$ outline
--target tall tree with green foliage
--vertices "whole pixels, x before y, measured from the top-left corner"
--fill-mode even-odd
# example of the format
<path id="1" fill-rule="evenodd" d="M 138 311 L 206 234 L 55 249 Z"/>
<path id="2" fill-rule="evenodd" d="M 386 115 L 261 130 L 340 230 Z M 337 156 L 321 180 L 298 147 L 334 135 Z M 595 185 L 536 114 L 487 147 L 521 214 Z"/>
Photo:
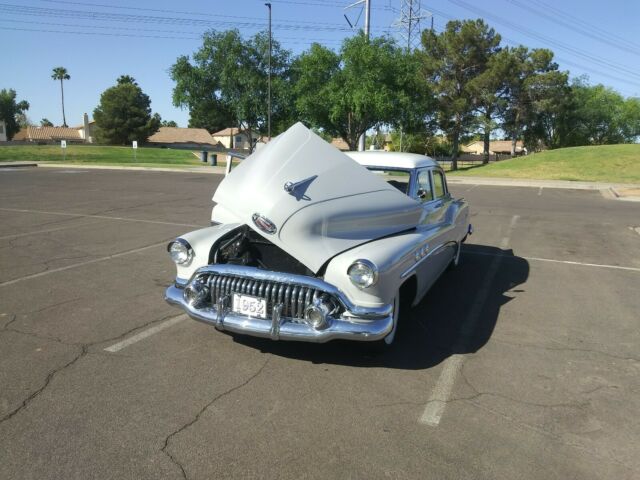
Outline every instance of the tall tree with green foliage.
<path id="1" fill-rule="evenodd" d="M 268 37 L 263 31 L 245 40 L 236 29 L 223 32 L 210 31 L 204 34 L 202 47 L 191 57 L 181 56 L 171 68 L 171 77 L 176 83 L 173 92 L 174 105 L 188 108 L 190 112 L 190 126 L 205 128 L 212 132 L 231 126 L 235 126 L 250 137 L 254 137 L 257 131 L 265 132 L 267 123 L 268 55 Z M 291 125 L 292 117 L 289 78 L 290 52 L 281 48 L 277 41 L 273 41 L 271 62 L 272 122 L 272 131 L 276 133 Z"/>
<path id="2" fill-rule="evenodd" d="M 440 128 L 446 132 L 452 145 L 451 158 L 452 168 L 456 171 L 460 138 L 468 133 L 476 123 L 474 111 L 479 102 L 473 81 L 488 69 L 491 57 L 498 52 L 501 38 L 494 30 L 486 25 L 482 19 L 448 22 L 445 30 L 439 34 L 431 30 L 425 30 L 422 35 L 423 55 L 423 67 L 427 81 L 432 83 L 438 102 L 438 123 Z"/>
<path id="3" fill-rule="evenodd" d="M 625 99 L 622 95 L 610 88 L 600 85 L 589 85 L 583 77 L 574 81 L 571 86 L 571 111 L 566 123 L 566 142 L 561 146 L 596 145 L 627 143 L 633 143 L 640 134 L 640 99 L 634 98 Z"/>
<path id="4" fill-rule="evenodd" d="M 522 45 L 517 47 L 505 49 L 505 61 L 508 65 L 505 80 L 508 90 L 502 127 L 512 142 L 511 156 L 515 155 L 516 140 L 523 138 L 531 149 L 537 149 L 542 141 L 549 149 L 558 144 L 562 129 L 559 124 L 567 112 L 569 97 L 567 73 L 558 71 L 558 66 L 553 60 L 553 52 L 547 49 L 538 49 L 530 50 Z"/>
<path id="5" fill-rule="evenodd" d="M 51 79 L 60 81 L 61 95 L 61 99 L 63 119 L 63 127 L 67 127 L 66 120 L 64 104 L 64 91 L 63 82 L 66 80 L 70 80 L 70 75 L 65 67 L 55 67 L 52 72 Z"/>
<path id="6" fill-rule="evenodd" d="M 510 62 L 508 50 L 502 50 L 490 56 L 486 70 L 470 81 L 469 89 L 471 93 L 477 114 L 477 124 L 481 131 L 483 142 L 483 164 L 488 164 L 490 156 L 490 142 L 491 134 L 498 126 L 498 120 L 504 112 L 507 103 L 506 99 L 508 95 L 508 85 L 506 81 L 509 71 Z"/>
<path id="7" fill-rule="evenodd" d="M 46 118 L 42 118 L 40 122 L 40 125 L 43 127 L 52 127 L 54 126 L 52 122 Z"/>
<path id="8" fill-rule="evenodd" d="M 118 78 L 117 85 L 109 88 L 102 93 L 100 103 L 93 113 L 97 128 L 97 138 L 100 143 L 127 145 L 134 141 L 145 142 L 147 138 L 158 130 L 162 118 L 157 114 L 151 115 L 151 100 L 142 90 L 132 77 L 126 75 Z"/>
<path id="9" fill-rule="evenodd" d="M 7 139 L 11 140 L 16 133 L 20 130 L 19 119 L 24 116 L 26 118 L 25 112 L 29 109 L 29 103 L 26 101 L 17 101 L 17 94 L 15 90 L 11 89 L 2 89 L 0 92 L 0 119 L 5 121 Z"/>
<path id="10" fill-rule="evenodd" d="M 161 123 L 161 127 L 178 127 L 178 125 L 175 121 L 171 120 L 167 121 L 168 120 L 163 120 Z"/>
<path id="11" fill-rule="evenodd" d="M 318 44 L 314 44 L 295 61 L 293 67 L 294 93 L 298 113 L 304 121 L 329 133 L 343 138 L 352 150 L 357 149 L 358 138 L 369 129 L 380 124 L 389 124 L 401 126 L 411 131 L 421 128 L 430 106 L 429 93 L 424 83 L 419 81 L 415 58 L 400 48 L 391 39 L 380 37 L 368 40 L 362 33 L 353 37 L 345 39 L 338 54 Z"/>

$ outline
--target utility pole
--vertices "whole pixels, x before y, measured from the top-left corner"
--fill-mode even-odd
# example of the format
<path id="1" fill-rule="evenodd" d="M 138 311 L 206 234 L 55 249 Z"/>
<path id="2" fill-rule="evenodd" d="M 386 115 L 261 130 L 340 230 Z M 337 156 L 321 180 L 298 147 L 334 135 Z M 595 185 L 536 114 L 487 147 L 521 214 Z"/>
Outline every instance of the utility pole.
<path id="1" fill-rule="evenodd" d="M 392 26 L 398 29 L 400 37 L 406 41 L 407 50 L 409 51 L 413 48 L 418 47 L 420 42 L 421 25 L 421 21 L 430 18 L 433 26 L 433 17 L 431 13 L 421 8 L 421 0 L 401 0 L 400 11 L 400 17 L 396 19 Z"/>
<path id="2" fill-rule="evenodd" d="M 364 30 L 365 36 L 368 42 L 370 35 L 370 6 L 371 0 L 364 0 L 365 16 L 365 21 Z M 358 144 L 358 151 L 365 151 L 365 144 L 366 132 L 360 136 Z"/>
<path id="3" fill-rule="evenodd" d="M 272 140 L 271 139 L 271 66 L 272 44 L 272 7 L 271 3 L 265 3 L 265 6 L 267 6 L 269 13 L 269 42 L 268 65 L 268 141 Z"/>
<path id="4" fill-rule="evenodd" d="M 358 0 L 353 3 L 349 5 L 344 8 L 345 10 L 364 4 L 364 11 L 365 15 L 364 24 L 364 33 L 368 42 L 370 35 L 370 6 L 371 0 Z M 366 132 L 359 137 L 358 142 L 358 151 L 365 151 L 365 140 Z M 345 18 L 351 27 L 353 28 L 352 24 L 348 17 L 345 14 Z M 360 18 L 358 15 L 358 19 Z"/>

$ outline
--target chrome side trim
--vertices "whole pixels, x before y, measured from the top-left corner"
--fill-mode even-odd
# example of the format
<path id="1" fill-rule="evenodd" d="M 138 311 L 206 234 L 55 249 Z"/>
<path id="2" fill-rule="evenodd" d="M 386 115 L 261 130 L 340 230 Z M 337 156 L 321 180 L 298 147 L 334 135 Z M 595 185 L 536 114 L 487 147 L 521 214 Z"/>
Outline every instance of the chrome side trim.
<path id="1" fill-rule="evenodd" d="M 403 279 L 407 277 L 410 274 L 421 264 L 434 254 L 438 252 L 444 248 L 452 244 L 456 245 L 458 243 L 454 241 L 448 241 L 436 247 L 430 251 L 422 258 L 411 266 L 401 274 L 400 278 Z"/>

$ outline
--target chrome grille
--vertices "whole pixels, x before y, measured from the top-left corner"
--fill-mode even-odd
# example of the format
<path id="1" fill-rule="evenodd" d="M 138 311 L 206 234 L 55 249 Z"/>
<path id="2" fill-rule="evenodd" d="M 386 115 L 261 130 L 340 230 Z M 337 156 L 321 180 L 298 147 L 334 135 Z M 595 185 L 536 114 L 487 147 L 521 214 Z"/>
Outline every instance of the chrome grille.
<path id="1" fill-rule="evenodd" d="M 282 317 L 303 320 L 305 309 L 320 295 L 330 295 L 320 290 L 308 286 L 265 280 L 258 280 L 236 276 L 213 274 L 208 277 L 208 282 L 211 293 L 211 305 L 216 305 L 219 300 L 225 296 L 235 293 L 249 295 L 266 299 L 269 317 L 275 304 L 283 303 Z M 339 305 L 338 301 L 334 298 L 334 304 Z"/>

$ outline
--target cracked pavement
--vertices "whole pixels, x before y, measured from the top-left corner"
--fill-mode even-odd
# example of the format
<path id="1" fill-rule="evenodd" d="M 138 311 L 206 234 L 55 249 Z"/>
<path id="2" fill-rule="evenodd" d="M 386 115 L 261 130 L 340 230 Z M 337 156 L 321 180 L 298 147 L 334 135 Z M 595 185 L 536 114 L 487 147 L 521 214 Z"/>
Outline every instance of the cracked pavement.
<path id="1" fill-rule="evenodd" d="M 373 356 L 361 345 L 342 343 L 311 345 L 229 336 L 194 321 L 182 321 L 111 354 L 103 349 L 181 315 L 161 299 L 175 272 L 163 245 L 138 250 L 190 229 L 183 224 L 208 225 L 211 195 L 220 177 L 214 175 L 99 170 L 66 175 L 50 170 L 29 169 L 0 173 L 0 478 L 67 479 L 353 478 L 630 479 L 640 478 L 640 366 L 638 321 L 640 272 L 538 262 L 540 258 L 640 268 L 640 238 L 634 230 L 640 210 L 638 204 L 610 201 L 596 192 L 529 188 L 454 185 L 451 189 L 471 202 L 475 232 L 463 252 L 461 268 L 443 276 L 417 308 L 403 313 L 395 351 Z M 465 356 L 451 392 L 438 427 L 418 423 L 447 360 L 454 353 Z M 464 323 L 494 255 L 501 256 L 486 299 L 471 326 Z M 499 248 L 513 215 L 520 215 L 506 249 Z"/>

